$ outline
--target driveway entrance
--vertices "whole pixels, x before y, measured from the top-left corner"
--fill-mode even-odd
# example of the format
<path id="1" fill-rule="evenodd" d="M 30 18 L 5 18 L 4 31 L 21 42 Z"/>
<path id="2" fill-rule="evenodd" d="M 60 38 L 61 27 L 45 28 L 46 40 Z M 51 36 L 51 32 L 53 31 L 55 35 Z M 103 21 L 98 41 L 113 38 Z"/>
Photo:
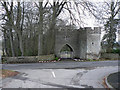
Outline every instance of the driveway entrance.
<path id="1" fill-rule="evenodd" d="M 65 44 L 67 45 L 64 45 L 60 52 L 60 58 L 64 58 L 65 59 L 69 58 L 73 58 L 73 49 L 69 46 L 71 45 Z"/>

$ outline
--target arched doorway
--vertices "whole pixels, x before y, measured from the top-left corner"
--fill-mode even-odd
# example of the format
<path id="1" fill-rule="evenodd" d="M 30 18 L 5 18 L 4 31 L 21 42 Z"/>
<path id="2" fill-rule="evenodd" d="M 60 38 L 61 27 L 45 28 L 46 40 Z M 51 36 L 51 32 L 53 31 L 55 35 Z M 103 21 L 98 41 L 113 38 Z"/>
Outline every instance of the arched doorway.
<path id="1" fill-rule="evenodd" d="M 65 44 L 60 51 L 60 58 L 65 58 L 63 59 L 69 58 L 73 58 L 73 50 L 70 45 L 66 44 Z"/>

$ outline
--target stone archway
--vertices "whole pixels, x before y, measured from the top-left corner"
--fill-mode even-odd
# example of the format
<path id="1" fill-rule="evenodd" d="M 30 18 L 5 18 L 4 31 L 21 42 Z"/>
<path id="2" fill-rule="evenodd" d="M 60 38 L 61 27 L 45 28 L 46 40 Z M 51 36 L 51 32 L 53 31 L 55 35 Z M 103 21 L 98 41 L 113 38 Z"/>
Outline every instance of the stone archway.
<path id="1" fill-rule="evenodd" d="M 61 48 L 60 53 L 60 58 L 65 58 L 63 59 L 69 58 L 73 58 L 73 51 L 72 47 L 68 44 L 66 44 Z"/>

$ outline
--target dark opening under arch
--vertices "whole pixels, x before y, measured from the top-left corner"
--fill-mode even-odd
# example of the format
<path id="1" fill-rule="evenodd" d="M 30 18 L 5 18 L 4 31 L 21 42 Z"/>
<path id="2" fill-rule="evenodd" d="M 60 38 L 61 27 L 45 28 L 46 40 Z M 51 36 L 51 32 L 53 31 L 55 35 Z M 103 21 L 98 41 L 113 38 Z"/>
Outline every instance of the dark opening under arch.
<path id="1" fill-rule="evenodd" d="M 70 45 L 66 44 L 65 44 L 60 51 L 60 52 L 64 51 L 68 51 L 73 52 L 73 50 Z"/>
<path id="2" fill-rule="evenodd" d="M 73 58 L 73 50 L 70 45 L 66 44 L 65 44 L 60 51 L 60 57 L 63 58 Z"/>

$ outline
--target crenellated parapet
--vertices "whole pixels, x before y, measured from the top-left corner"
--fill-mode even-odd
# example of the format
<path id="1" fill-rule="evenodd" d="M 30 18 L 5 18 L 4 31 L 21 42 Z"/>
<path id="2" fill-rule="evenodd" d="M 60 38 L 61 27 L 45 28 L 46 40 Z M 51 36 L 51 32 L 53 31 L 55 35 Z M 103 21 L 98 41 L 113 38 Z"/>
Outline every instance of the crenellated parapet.
<path id="1" fill-rule="evenodd" d="M 79 30 L 80 29 L 70 29 L 66 28 L 68 29 L 64 28 L 61 28 L 56 31 L 61 32 L 75 32 Z"/>
<path id="2" fill-rule="evenodd" d="M 86 30 L 88 34 L 101 34 L 101 27 L 94 27 L 93 29 L 90 27 L 85 27 L 84 30 Z"/>
<path id="3" fill-rule="evenodd" d="M 92 30 L 92 27 L 83 27 L 85 28 L 75 29 L 68 29 L 64 28 L 63 30 L 63 28 L 56 31 L 60 32 L 58 33 L 63 32 L 72 32 L 70 33 L 81 31 L 86 31 L 91 34 L 101 34 L 101 27 L 94 27 Z"/>

